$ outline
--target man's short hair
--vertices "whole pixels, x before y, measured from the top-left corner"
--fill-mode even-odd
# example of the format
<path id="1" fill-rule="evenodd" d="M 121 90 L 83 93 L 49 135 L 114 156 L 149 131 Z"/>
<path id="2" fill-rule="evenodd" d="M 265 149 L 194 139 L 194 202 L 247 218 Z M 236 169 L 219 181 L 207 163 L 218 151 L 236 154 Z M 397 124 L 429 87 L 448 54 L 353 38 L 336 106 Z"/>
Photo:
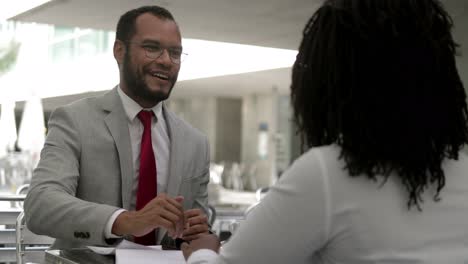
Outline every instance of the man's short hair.
<path id="1" fill-rule="evenodd" d="M 168 20 L 175 21 L 171 13 L 166 9 L 162 7 L 158 6 L 144 6 L 131 10 L 122 15 L 119 20 L 117 25 L 116 32 L 116 39 L 126 42 L 132 38 L 136 31 L 135 26 L 135 22 L 138 17 L 143 14 L 149 13 L 159 18 Z"/>

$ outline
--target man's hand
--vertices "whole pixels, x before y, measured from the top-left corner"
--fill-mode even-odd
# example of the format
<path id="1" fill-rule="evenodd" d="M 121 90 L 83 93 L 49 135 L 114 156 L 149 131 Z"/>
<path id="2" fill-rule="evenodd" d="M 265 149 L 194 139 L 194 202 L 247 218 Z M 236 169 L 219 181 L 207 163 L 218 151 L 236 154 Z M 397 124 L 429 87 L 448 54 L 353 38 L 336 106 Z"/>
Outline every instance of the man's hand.
<path id="1" fill-rule="evenodd" d="M 182 236 L 185 224 L 185 217 L 183 217 L 179 219 L 179 220 L 176 224 L 175 234 L 174 232 L 168 231 L 168 235 L 172 237 L 174 239 Z M 184 199 L 182 196 L 178 196 L 174 199 L 181 204 L 182 204 Z"/>
<path id="2" fill-rule="evenodd" d="M 207 235 L 199 235 L 199 238 L 192 241 L 191 241 L 189 245 L 188 243 L 184 242 L 181 246 L 182 251 L 185 258 L 187 260 L 194 251 L 201 249 L 209 249 L 214 251 L 218 253 L 219 251 L 220 246 L 220 242 L 217 236 L 215 235 L 209 234 Z"/>
<path id="3" fill-rule="evenodd" d="M 124 212 L 117 217 L 112 228 L 112 233 L 120 236 L 127 235 L 131 235 L 139 237 L 147 234 L 156 228 L 162 227 L 168 230 L 169 234 L 177 234 L 177 226 L 184 222 L 184 216 L 182 204 L 183 197 L 172 198 L 163 193 L 161 193 L 147 204 L 145 207 L 138 211 Z"/>
<path id="4" fill-rule="evenodd" d="M 200 235 L 204 234 L 208 234 L 209 229 L 207 217 L 202 211 L 201 209 L 192 209 L 188 210 L 184 213 L 185 219 L 185 229 L 182 234 L 182 239 L 186 241 L 191 241 L 195 239 L 199 238 Z"/>

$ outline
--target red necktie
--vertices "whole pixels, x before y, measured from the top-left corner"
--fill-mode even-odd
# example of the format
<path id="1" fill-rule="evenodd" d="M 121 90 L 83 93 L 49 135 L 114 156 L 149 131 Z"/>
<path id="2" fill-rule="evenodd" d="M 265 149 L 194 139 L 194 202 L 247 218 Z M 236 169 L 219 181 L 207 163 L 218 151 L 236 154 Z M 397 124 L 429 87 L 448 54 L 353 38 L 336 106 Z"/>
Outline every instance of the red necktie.
<path id="1" fill-rule="evenodd" d="M 140 210 L 157 195 L 157 174 L 155 158 L 152 146 L 151 133 L 151 123 L 153 115 L 153 111 L 145 111 L 143 110 L 139 112 L 138 116 L 144 127 L 141 143 L 140 157 L 139 178 L 136 205 L 136 210 Z M 154 230 L 144 236 L 140 237 L 135 237 L 135 242 L 144 245 L 156 245 L 156 234 Z"/>

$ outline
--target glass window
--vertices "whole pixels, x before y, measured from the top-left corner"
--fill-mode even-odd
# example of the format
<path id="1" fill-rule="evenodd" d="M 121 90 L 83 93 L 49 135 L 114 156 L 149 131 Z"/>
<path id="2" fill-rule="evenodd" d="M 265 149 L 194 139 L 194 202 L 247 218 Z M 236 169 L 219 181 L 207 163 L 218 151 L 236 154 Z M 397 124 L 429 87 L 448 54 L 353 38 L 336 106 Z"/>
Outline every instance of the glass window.
<path id="1" fill-rule="evenodd" d="M 54 26 L 53 42 L 55 40 L 67 37 L 72 37 L 72 36 L 74 33 L 74 28 L 64 27 Z"/>
<path id="2" fill-rule="evenodd" d="M 99 32 L 91 31 L 90 33 L 83 35 L 79 37 L 77 42 L 78 44 L 78 48 L 77 55 L 78 57 L 89 56 L 94 56 L 98 54 L 99 53 L 100 43 Z"/>
<path id="3" fill-rule="evenodd" d="M 72 60 L 74 57 L 74 39 L 70 39 L 68 40 L 52 44 L 49 48 L 49 53 L 53 62 L 60 62 Z"/>

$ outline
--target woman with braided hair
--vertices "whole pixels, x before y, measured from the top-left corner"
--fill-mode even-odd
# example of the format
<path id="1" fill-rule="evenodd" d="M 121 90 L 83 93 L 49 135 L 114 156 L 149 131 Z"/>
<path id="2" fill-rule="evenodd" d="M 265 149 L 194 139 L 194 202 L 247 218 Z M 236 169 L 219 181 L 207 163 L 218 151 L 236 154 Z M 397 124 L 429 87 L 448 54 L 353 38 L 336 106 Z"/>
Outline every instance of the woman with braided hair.
<path id="1" fill-rule="evenodd" d="M 303 140 L 305 152 L 285 173 L 217 255 L 218 242 L 215 236 L 206 236 L 182 246 L 189 263 L 360 263 L 468 263 L 468 157 L 460 151 L 468 142 L 468 114 L 465 91 L 456 68 L 455 59 L 457 45 L 451 36 L 452 20 L 438 0 L 327 0 L 316 12 L 307 23 L 292 74 L 291 97 L 295 120 Z"/>

